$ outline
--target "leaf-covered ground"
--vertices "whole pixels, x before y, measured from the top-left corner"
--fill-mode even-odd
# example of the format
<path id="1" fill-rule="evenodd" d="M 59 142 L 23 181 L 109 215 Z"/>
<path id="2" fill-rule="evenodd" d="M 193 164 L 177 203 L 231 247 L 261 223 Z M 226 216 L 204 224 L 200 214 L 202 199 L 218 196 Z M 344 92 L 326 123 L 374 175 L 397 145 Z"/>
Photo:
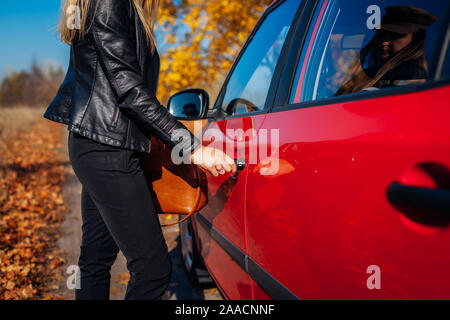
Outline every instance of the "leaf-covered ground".
<path id="1" fill-rule="evenodd" d="M 19 111 L 9 121 L 21 123 L 21 127 L 10 129 L 14 125 L 3 122 L 0 127 L 0 299 L 54 299 L 63 298 L 51 293 L 52 289 L 47 286 L 56 275 L 55 270 L 64 263 L 63 255 L 54 246 L 55 241 L 58 237 L 58 229 L 61 219 L 61 212 L 66 209 L 63 201 L 61 188 L 65 180 L 65 172 L 64 167 L 68 164 L 61 151 L 62 130 L 60 125 L 41 118 L 38 113 L 33 121 L 21 122 Z"/>
<path id="2" fill-rule="evenodd" d="M 67 287 L 67 268 L 77 263 L 81 238 L 80 196 L 81 186 L 74 174 L 69 161 L 67 151 L 67 130 L 62 126 L 42 118 L 43 110 L 28 108 L 0 109 L 0 300 L 9 299 L 74 299 L 74 291 Z M 168 298 L 173 299 L 222 299 L 216 287 L 200 289 L 192 287 L 187 278 L 183 267 L 178 226 L 162 228 L 173 263 L 173 275 L 168 290 Z M 129 278 L 124 256 L 120 254 L 111 271 L 111 299 L 123 299 Z M 162 224 L 175 222 L 179 217 L 161 215 L 160 220 Z"/>

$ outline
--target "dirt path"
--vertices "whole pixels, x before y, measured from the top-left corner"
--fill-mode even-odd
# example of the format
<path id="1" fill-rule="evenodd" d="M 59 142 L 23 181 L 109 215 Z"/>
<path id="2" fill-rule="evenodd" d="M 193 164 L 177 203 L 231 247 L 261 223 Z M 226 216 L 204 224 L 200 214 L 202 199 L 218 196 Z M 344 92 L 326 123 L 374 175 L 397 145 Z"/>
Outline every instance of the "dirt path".
<path id="1" fill-rule="evenodd" d="M 67 278 L 71 275 L 66 273 L 67 268 L 72 265 L 76 265 L 78 258 L 81 241 L 81 205 L 80 200 L 81 190 L 81 186 L 70 165 L 67 165 L 67 180 L 63 188 L 63 199 L 69 209 L 64 215 L 60 230 L 60 237 L 57 242 L 57 247 L 65 252 L 65 264 L 60 269 L 59 280 L 53 286 L 55 290 L 55 294 L 59 294 L 67 299 L 74 299 L 75 294 L 74 290 L 68 289 L 66 284 Z M 179 237 L 179 230 L 178 226 L 164 228 L 164 236 L 167 242 L 173 265 L 173 272 L 167 295 L 170 300 L 218 300 L 223 299 L 216 288 L 212 288 L 203 290 L 192 287 L 186 276 L 183 266 Z M 124 256 L 120 252 L 116 261 L 111 270 L 111 300 L 122 300 L 126 291 L 126 285 L 129 277 Z M 67 129 L 63 126 L 63 149 L 67 151 Z"/>

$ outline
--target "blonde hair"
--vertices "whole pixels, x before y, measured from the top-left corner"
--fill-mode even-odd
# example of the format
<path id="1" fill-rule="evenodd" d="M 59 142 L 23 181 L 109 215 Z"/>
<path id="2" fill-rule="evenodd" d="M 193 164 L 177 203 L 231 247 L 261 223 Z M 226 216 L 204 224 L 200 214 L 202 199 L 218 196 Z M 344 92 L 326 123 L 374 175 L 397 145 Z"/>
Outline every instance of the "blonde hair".
<path id="1" fill-rule="evenodd" d="M 59 30 L 61 41 L 71 45 L 76 36 L 80 39 L 84 38 L 85 35 L 91 26 L 92 25 L 86 26 L 86 19 L 91 0 L 61 0 L 62 16 L 59 25 Z M 154 52 L 156 47 L 154 34 L 154 25 L 157 17 L 157 13 L 159 6 L 159 0 L 128 0 L 131 1 L 135 7 L 146 34 L 147 36 L 147 42 L 151 49 L 152 53 Z M 79 8 L 79 24 L 80 22 L 79 28 L 72 28 L 68 26 L 69 17 L 75 13 L 71 10 L 75 8 Z M 96 6 L 94 10 L 94 16 L 99 2 L 104 0 L 97 0 Z"/>

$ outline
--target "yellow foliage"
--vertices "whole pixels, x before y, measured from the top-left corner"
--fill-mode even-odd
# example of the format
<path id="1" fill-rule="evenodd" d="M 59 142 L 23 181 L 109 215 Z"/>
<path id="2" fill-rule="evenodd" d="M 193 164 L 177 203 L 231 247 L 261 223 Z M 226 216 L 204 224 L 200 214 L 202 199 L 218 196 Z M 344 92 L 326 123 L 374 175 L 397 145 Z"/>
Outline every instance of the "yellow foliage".
<path id="1" fill-rule="evenodd" d="M 170 48 L 161 54 L 161 70 L 158 97 L 162 102 L 167 101 L 170 95 L 189 87 L 199 87 L 207 90 L 227 73 L 239 50 L 262 14 L 272 0 L 183 0 L 176 4 L 171 0 L 162 0 L 158 20 L 159 28 L 157 32 L 161 31 L 164 36 L 164 45 L 170 43 Z M 179 32 L 186 29 L 186 32 Z M 213 101 L 215 97 L 211 97 Z"/>

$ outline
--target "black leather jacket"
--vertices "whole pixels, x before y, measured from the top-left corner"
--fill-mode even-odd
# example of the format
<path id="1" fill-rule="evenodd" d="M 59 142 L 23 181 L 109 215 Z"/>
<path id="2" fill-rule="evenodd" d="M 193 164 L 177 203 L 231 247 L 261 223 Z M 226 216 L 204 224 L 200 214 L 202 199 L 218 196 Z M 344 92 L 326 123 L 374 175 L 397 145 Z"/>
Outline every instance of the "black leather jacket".
<path id="1" fill-rule="evenodd" d="M 156 97 L 159 68 L 159 56 L 156 50 L 153 55 L 147 43 L 145 31 L 131 0 L 93 0 L 87 14 L 86 27 L 93 23 L 82 40 L 74 40 L 70 52 L 70 64 L 65 78 L 56 95 L 43 116 L 47 119 L 68 125 L 67 129 L 99 142 L 128 149 L 149 153 L 151 148 L 150 139 L 151 134 L 157 137 L 172 149 L 179 142 L 179 147 L 191 153 L 201 142 L 195 137 L 160 104 Z M 95 17 L 93 13 L 94 5 L 98 5 Z"/>

